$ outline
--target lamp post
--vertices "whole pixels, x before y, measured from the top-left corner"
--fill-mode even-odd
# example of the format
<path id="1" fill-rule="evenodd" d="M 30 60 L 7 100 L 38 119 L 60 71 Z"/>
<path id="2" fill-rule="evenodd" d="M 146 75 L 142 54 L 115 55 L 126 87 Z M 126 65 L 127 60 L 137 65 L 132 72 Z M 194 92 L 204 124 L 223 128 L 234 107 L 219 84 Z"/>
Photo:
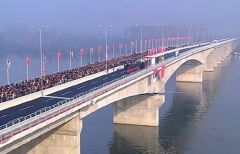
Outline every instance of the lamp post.
<path id="1" fill-rule="evenodd" d="M 41 85 L 40 87 L 42 92 L 43 88 L 43 58 L 42 43 L 42 32 L 44 29 L 48 29 L 51 27 L 49 26 L 37 26 L 31 25 L 31 28 L 34 28 L 38 30 L 39 32 L 39 40 L 40 54 L 40 77 L 41 83 L 40 83 Z M 43 91 L 41 94 L 43 95 Z"/>
<path id="2" fill-rule="evenodd" d="M 164 40 L 165 34 L 165 26 L 168 26 L 168 24 L 162 24 L 164 25 L 158 24 L 159 28 L 160 26 L 161 36 L 161 46 L 162 48 L 165 44 Z M 160 40 L 159 42 L 159 47 L 160 45 Z"/>
<path id="3" fill-rule="evenodd" d="M 99 25 L 99 27 L 104 27 L 105 37 L 105 51 L 106 65 L 106 70 L 108 73 L 107 59 L 108 61 L 108 27 L 112 27 L 112 25 L 107 26 L 106 24 L 105 26 Z"/>
<path id="4" fill-rule="evenodd" d="M 177 24 L 177 49 L 179 46 L 179 26 Z"/>
<path id="5" fill-rule="evenodd" d="M 141 57 L 141 61 L 143 58 L 143 53 L 142 55 L 143 49 L 143 27 L 141 24 L 140 29 L 140 47 Z M 136 24 L 137 27 L 140 25 Z"/>

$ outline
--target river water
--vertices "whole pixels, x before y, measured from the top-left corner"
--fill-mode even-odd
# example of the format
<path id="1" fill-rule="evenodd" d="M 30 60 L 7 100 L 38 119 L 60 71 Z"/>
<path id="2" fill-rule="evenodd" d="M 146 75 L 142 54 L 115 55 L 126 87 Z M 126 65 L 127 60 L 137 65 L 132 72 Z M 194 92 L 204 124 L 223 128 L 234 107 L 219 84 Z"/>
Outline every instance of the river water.
<path id="1" fill-rule="evenodd" d="M 240 58 L 232 56 L 224 61 L 212 72 L 204 73 L 204 83 L 175 83 L 175 75 L 169 80 L 166 86 L 166 100 L 164 104 L 160 109 L 160 123 L 159 127 L 130 126 L 131 125 L 117 125 L 112 123 L 113 107 L 110 105 L 92 114 L 84 119 L 83 124 L 83 128 L 81 136 L 81 152 L 84 154 L 168 154 L 227 154 L 239 153 L 240 149 L 240 121 L 238 118 L 240 115 L 240 82 L 237 80 L 240 79 Z"/>

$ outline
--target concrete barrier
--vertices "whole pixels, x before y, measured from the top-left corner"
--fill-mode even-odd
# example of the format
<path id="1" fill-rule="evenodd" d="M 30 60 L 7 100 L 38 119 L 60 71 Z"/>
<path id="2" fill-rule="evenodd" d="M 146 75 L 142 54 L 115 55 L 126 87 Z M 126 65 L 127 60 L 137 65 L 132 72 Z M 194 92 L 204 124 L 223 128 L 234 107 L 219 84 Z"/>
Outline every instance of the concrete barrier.
<path id="1" fill-rule="evenodd" d="M 43 90 L 43 94 L 46 95 L 48 95 L 55 92 L 68 88 L 72 86 L 77 85 L 86 81 L 91 80 L 104 75 L 108 73 L 107 72 L 105 71 L 104 71 L 84 77 L 81 78 L 76 80 L 70 81 L 66 83 L 55 86 L 47 89 Z M 15 99 L 11 100 L 1 103 L 0 104 L 0 111 L 11 107 L 16 106 L 20 104 L 26 103 L 27 102 L 41 97 L 42 96 L 42 92 L 40 91 L 33 93 L 25 96 L 19 97 Z M 119 68 L 123 66 L 118 66 L 113 69 L 109 69 L 108 74 L 109 73 L 116 71 Z"/>

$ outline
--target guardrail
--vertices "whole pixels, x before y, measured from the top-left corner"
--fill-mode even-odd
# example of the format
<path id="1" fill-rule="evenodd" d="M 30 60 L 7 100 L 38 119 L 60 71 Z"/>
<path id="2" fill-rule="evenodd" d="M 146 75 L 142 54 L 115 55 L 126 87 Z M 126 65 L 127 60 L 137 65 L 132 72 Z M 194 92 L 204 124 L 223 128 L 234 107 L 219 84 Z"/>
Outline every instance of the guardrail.
<path id="1" fill-rule="evenodd" d="M 81 105 L 83 107 L 87 106 L 86 102 L 91 101 L 98 96 L 99 96 L 107 92 L 127 83 L 131 80 L 137 79 L 138 78 L 144 75 L 148 75 L 153 70 L 162 66 L 162 64 L 167 64 L 183 57 L 191 55 L 194 53 L 200 52 L 209 48 L 211 48 L 216 46 L 219 44 L 214 44 L 216 45 L 211 45 L 208 47 L 203 47 L 200 49 L 195 49 L 184 52 L 178 56 L 176 57 L 172 57 L 156 65 L 148 67 L 148 68 L 141 70 L 139 70 L 128 75 L 123 76 L 117 79 L 110 81 L 112 82 L 105 83 L 102 85 L 91 89 L 85 92 L 78 94 L 71 98 L 70 99 L 61 101 L 51 106 L 40 109 L 31 114 L 24 117 L 20 117 L 11 121 L 4 125 L 0 126 L 0 143 L 14 136 L 15 135 L 33 127 L 50 119 L 68 111 L 73 108 L 77 107 Z"/>

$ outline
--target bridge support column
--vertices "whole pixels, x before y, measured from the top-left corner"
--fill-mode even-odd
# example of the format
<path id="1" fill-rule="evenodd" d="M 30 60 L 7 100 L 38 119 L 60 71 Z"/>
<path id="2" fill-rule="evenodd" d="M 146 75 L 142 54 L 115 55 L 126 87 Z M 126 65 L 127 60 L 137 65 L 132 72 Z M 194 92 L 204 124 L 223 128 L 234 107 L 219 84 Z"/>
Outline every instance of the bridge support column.
<path id="1" fill-rule="evenodd" d="M 60 126 L 37 138 L 18 148 L 9 153 L 11 154 L 80 154 L 80 136 L 82 128 L 82 121 L 79 116 L 75 117 L 75 118 Z"/>
<path id="2" fill-rule="evenodd" d="M 179 68 L 176 73 L 176 81 L 179 82 L 203 82 L 203 65 L 201 64 L 198 65 L 194 67 L 194 66 L 191 65 L 193 64 L 185 64 Z"/>
<path id="3" fill-rule="evenodd" d="M 119 124 L 139 125 L 148 126 L 158 126 L 159 124 L 159 108 L 163 103 L 165 99 L 165 95 L 137 95 L 139 96 L 128 97 L 130 98 L 123 99 L 113 104 L 114 108 L 114 113 L 113 122 Z"/>

